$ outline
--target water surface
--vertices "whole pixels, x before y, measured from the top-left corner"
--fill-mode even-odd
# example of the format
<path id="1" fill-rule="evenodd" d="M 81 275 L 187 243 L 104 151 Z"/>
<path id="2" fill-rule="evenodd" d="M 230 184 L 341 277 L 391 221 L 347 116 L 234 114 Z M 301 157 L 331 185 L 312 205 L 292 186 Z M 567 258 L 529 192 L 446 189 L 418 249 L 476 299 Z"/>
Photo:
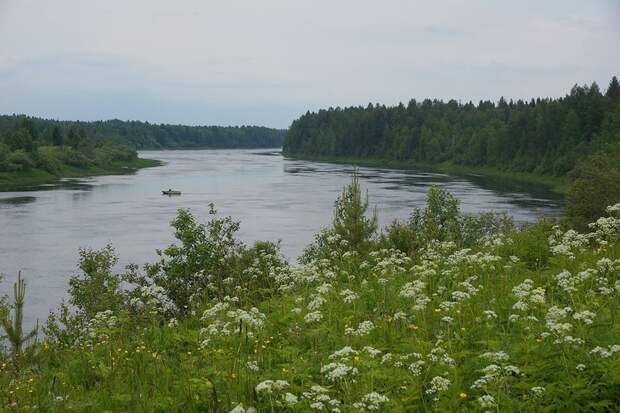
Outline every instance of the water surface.
<path id="1" fill-rule="evenodd" d="M 334 201 L 343 186 L 349 182 L 352 166 L 285 159 L 275 150 L 197 150 L 193 151 L 144 151 L 141 156 L 166 161 L 164 166 L 141 170 L 134 174 L 66 180 L 58 184 L 0 193 L 0 271 L 6 275 L 0 291 L 8 292 L 18 270 L 22 270 L 28 282 L 28 320 L 45 318 L 50 308 L 56 307 L 65 294 L 68 278 L 75 273 L 79 247 L 100 248 L 110 243 L 116 248 L 122 267 L 130 262 L 142 264 L 156 260 L 155 249 L 164 247 L 174 240 L 169 224 L 178 208 L 189 208 L 202 222 L 207 216 L 209 202 L 214 202 L 219 212 L 241 221 L 240 237 L 247 242 L 258 240 L 282 240 L 282 249 L 287 258 L 294 259 L 311 240 L 314 234 L 331 221 Z M 504 182 L 498 183 L 478 177 L 464 178 L 420 171 L 407 171 L 365 167 L 360 169 L 361 183 L 369 192 L 371 205 L 376 206 L 381 224 L 408 217 L 414 207 L 424 206 L 426 189 L 433 184 L 442 185 L 460 199 L 462 209 L 467 212 L 495 211 L 509 214 L 518 222 L 535 222 L 539 217 L 557 215 L 561 201 L 542 188 L 520 186 Z M 161 196 L 161 190 L 170 188 L 182 191 L 182 196 Z"/>

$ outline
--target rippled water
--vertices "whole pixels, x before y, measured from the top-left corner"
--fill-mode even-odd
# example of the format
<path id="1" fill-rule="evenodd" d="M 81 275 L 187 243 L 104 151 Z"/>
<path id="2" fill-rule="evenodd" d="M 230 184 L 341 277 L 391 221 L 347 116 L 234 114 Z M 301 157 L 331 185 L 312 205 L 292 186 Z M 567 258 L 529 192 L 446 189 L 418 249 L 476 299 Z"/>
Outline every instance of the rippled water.
<path id="1" fill-rule="evenodd" d="M 120 264 L 153 262 L 156 248 L 163 248 L 174 240 L 169 225 L 178 208 L 188 208 L 202 220 L 207 218 L 208 204 L 213 201 L 221 214 L 230 215 L 241 221 L 240 237 L 245 241 L 281 239 L 284 254 L 293 260 L 320 228 L 330 224 L 335 198 L 350 178 L 351 166 L 284 159 L 276 150 L 200 150 L 196 151 L 145 151 L 141 156 L 166 161 L 165 166 L 143 170 L 131 175 L 106 176 L 64 181 L 59 184 L 0 194 L 0 271 L 6 275 L 0 291 L 8 292 L 18 269 L 23 271 L 28 283 L 28 319 L 45 318 L 49 309 L 55 307 L 65 295 L 68 277 L 75 272 L 80 247 L 100 248 L 111 242 L 120 256 Z M 489 181 L 479 177 L 462 178 L 433 173 L 361 167 L 361 183 L 369 192 L 371 205 L 376 206 L 382 225 L 396 218 L 406 218 L 414 207 L 424 206 L 426 192 L 431 183 L 444 186 L 460 199 L 462 209 L 467 212 L 493 211 L 509 213 L 518 222 L 534 222 L 541 216 L 557 216 L 561 201 L 542 188 L 517 186 L 513 183 Z M 182 191 L 182 196 L 162 196 L 160 190 L 170 188 Z"/>

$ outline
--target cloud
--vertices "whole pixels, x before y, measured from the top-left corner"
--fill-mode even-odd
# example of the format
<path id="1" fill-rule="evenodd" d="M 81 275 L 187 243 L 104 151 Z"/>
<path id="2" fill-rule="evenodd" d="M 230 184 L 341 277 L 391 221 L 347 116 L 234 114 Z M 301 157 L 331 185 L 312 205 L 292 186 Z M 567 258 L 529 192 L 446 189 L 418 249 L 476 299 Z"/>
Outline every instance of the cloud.
<path id="1" fill-rule="evenodd" d="M 597 81 L 605 85 L 620 65 L 620 56 L 614 52 L 620 39 L 617 23 L 620 9 L 616 0 L 589 2 L 570 0 L 491 2 L 487 0 L 445 0 L 433 2 L 404 0 L 369 1 L 285 0 L 233 0 L 226 2 L 187 0 L 181 3 L 160 0 L 104 1 L 56 0 L 50 3 L 31 0 L 0 0 L 0 95 L 0 112 L 20 112 L 72 119 L 113 117 L 189 123 L 239 124 L 249 122 L 285 127 L 303 111 L 322 107 L 365 104 L 370 101 L 389 104 L 428 97 L 467 100 L 506 97 L 557 96 L 566 93 L 574 83 Z"/>

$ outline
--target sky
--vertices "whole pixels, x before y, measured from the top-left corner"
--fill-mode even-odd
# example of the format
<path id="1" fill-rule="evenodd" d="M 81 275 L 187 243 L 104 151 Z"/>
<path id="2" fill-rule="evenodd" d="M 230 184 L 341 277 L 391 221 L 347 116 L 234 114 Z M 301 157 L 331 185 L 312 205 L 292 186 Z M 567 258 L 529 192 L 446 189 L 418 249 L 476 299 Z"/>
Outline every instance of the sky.
<path id="1" fill-rule="evenodd" d="M 572 85 L 596 82 L 605 90 L 612 75 L 620 75 L 620 1 L 616 0 L 424 0 L 216 0 L 0 0 L 0 114 L 18 113 L 67 120 L 123 119 L 165 123 L 232 125 L 252 124 L 284 128 L 305 111 L 338 106 L 365 105 L 370 102 L 390 105 L 427 98 L 470 100 L 509 98 L 556 97 L 568 93 Z"/>

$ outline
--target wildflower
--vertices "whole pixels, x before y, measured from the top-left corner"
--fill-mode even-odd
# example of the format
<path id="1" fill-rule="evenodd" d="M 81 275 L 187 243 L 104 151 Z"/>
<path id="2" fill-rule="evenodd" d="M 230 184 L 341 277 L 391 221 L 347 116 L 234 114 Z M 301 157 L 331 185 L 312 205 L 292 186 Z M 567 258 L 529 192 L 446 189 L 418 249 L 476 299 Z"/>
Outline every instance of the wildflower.
<path id="1" fill-rule="evenodd" d="M 369 346 L 365 346 L 362 350 L 366 352 L 373 358 L 378 355 L 381 354 L 381 350 L 379 350 Z"/>
<path id="2" fill-rule="evenodd" d="M 309 324 L 309 323 L 313 323 L 321 321 L 323 317 L 322 313 L 319 311 L 315 311 L 310 313 L 309 313 L 304 317 L 304 321 Z"/>
<path id="3" fill-rule="evenodd" d="M 495 319 L 497 318 L 497 314 L 492 310 L 484 310 L 486 311 L 483 311 L 488 320 Z"/>
<path id="4" fill-rule="evenodd" d="M 451 384 L 450 380 L 441 376 L 435 376 L 431 381 L 429 386 L 424 393 L 429 394 L 436 394 L 442 392 L 446 392 Z"/>
<path id="5" fill-rule="evenodd" d="M 346 289 L 342 291 L 341 290 L 340 295 L 345 303 L 350 303 L 357 299 L 358 295 L 354 292 L 352 290 Z"/>
<path id="6" fill-rule="evenodd" d="M 357 329 L 347 328 L 346 328 L 344 333 L 345 335 L 354 336 L 364 336 L 370 334 L 370 333 L 375 327 L 372 321 L 364 321 L 359 324 Z"/>
<path id="7" fill-rule="evenodd" d="M 534 394 L 536 396 L 540 396 L 545 392 L 545 388 L 540 386 L 535 386 L 530 389 L 530 392 Z"/>
<path id="8" fill-rule="evenodd" d="M 415 362 L 411 364 L 410 364 L 408 368 L 410 371 L 414 376 L 418 376 L 422 373 L 422 369 L 425 363 L 423 360 L 419 360 Z"/>
<path id="9" fill-rule="evenodd" d="M 496 405 L 496 401 L 495 400 L 492 396 L 488 395 L 481 395 L 477 400 L 480 405 L 482 409 L 488 409 L 492 408 Z"/>
<path id="10" fill-rule="evenodd" d="M 252 371 L 256 372 L 260 369 L 259 368 L 257 361 L 251 360 L 246 363 L 247 368 Z"/>
<path id="11" fill-rule="evenodd" d="M 329 381 L 334 382 L 347 376 L 354 376 L 358 374 L 358 369 L 354 367 L 347 366 L 346 364 L 339 362 L 335 363 L 330 363 L 326 365 L 321 368 L 321 373 L 325 375 Z"/>
<path id="12" fill-rule="evenodd" d="M 284 394 L 283 397 L 284 400 L 287 405 L 292 405 L 297 403 L 298 401 L 298 400 L 297 396 L 291 393 L 288 392 Z"/>
<path id="13" fill-rule="evenodd" d="M 389 402 L 389 398 L 376 392 L 372 392 L 363 396 L 360 402 L 357 402 L 352 405 L 356 408 L 363 411 L 367 410 L 368 411 L 375 411 L 380 409 L 381 404 Z"/>
<path id="14" fill-rule="evenodd" d="M 503 351 L 498 351 L 500 352 L 489 352 L 483 353 L 480 357 L 491 361 L 498 362 L 506 361 L 510 358 L 509 357 L 507 353 Z"/>
<path id="15" fill-rule="evenodd" d="M 583 310 L 585 311 L 578 312 L 573 314 L 573 318 L 576 320 L 583 322 L 585 324 L 589 325 L 593 323 L 593 319 L 596 315 L 596 314 L 588 310 Z"/>
<path id="16" fill-rule="evenodd" d="M 360 353 L 359 352 L 348 346 L 346 346 L 339 350 L 333 353 L 328 357 L 330 360 L 337 359 L 341 359 L 346 358 L 352 355 L 356 355 Z"/>
<path id="17" fill-rule="evenodd" d="M 258 394 L 263 392 L 269 394 L 273 393 L 275 391 L 279 391 L 289 386 L 289 382 L 282 380 L 275 380 L 277 381 L 270 380 L 266 380 L 256 385 L 255 389 Z"/>

